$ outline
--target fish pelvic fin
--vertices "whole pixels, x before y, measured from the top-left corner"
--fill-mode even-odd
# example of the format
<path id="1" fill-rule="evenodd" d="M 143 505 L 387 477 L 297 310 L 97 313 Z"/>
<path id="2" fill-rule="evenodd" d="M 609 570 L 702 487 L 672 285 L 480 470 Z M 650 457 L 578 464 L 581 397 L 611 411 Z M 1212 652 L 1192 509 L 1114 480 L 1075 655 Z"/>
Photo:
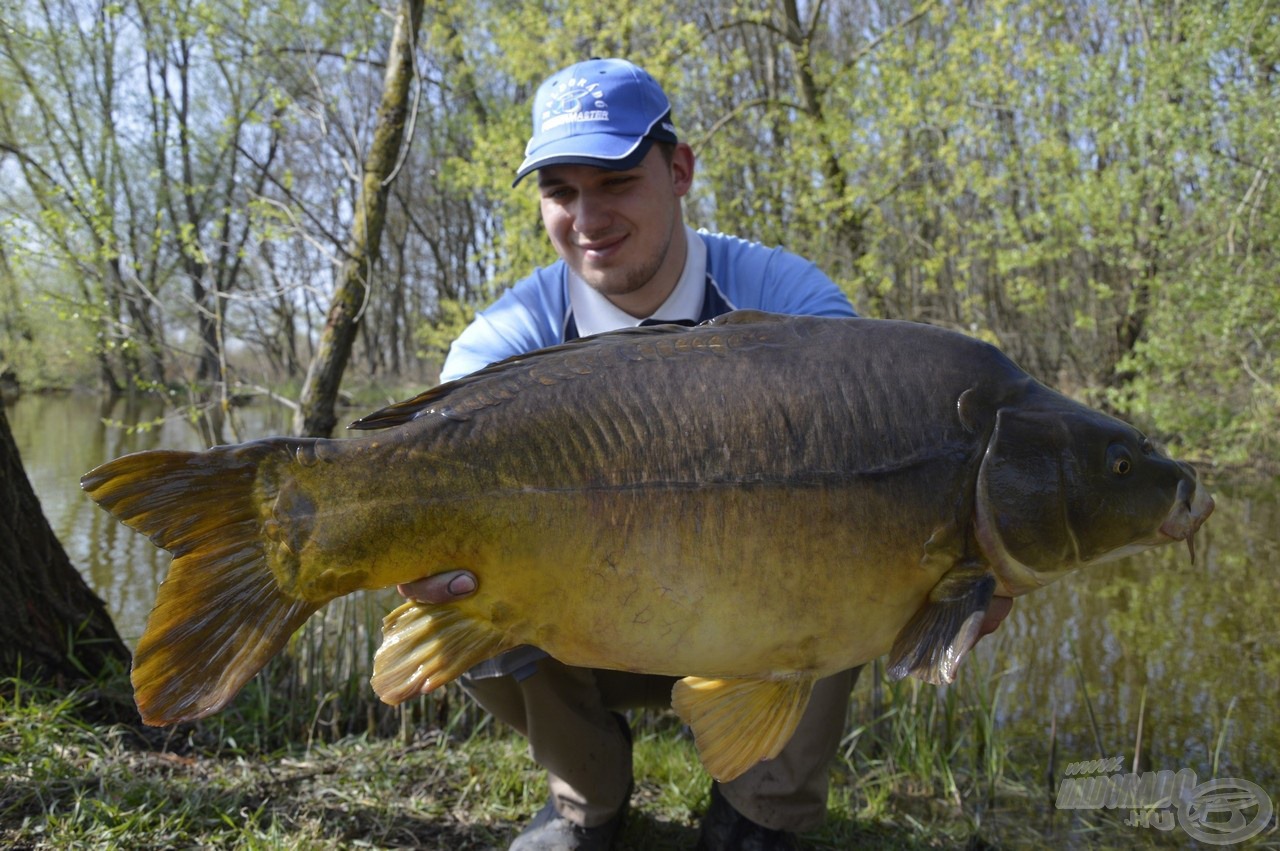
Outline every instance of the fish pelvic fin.
<path id="1" fill-rule="evenodd" d="M 814 682 L 809 676 L 780 680 L 736 679 L 707 679 L 691 676 L 679 680 L 673 688 L 672 707 L 683 721 L 691 727 L 700 757 L 709 774 L 718 781 L 726 782 L 734 779 L 762 760 L 775 758 L 792 736 L 809 701 Z"/>
<path id="2" fill-rule="evenodd" d="M 975 643 L 996 585 L 995 577 L 985 565 L 967 562 L 953 568 L 944 575 L 930 592 L 928 600 L 897 635 L 890 653 L 888 673 L 895 680 L 910 675 L 936 685 L 948 684 L 954 681 L 959 664 Z"/>
<path id="3" fill-rule="evenodd" d="M 271 456 L 289 451 L 283 441 L 261 441 L 202 452 L 150 451 L 131 454 L 107 463 L 81 477 L 82 487 L 91 498 L 125 524 L 142 533 L 175 556 L 134 654 L 131 677 L 141 718 L 146 724 L 158 726 L 199 719 L 224 707 L 323 602 L 298 600 L 282 592 L 267 562 L 256 484 L 260 465 Z"/>
<path id="4" fill-rule="evenodd" d="M 473 666 L 513 646 L 502 631 L 478 622 L 452 607 L 407 602 L 386 615 L 383 621 L 383 641 L 375 655 L 371 686 L 385 703 L 396 705 L 416 695 L 429 692 L 453 680 Z"/>

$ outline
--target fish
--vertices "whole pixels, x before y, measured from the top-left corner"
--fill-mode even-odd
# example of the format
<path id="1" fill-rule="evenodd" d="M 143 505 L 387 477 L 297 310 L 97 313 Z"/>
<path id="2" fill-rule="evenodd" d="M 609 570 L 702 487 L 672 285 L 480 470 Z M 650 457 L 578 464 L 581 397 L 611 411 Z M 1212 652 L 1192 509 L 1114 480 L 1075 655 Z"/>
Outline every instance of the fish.
<path id="1" fill-rule="evenodd" d="M 951 683 L 995 596 L 1019 597 L 1075 571 L 1179 540 L 1194 551 L 1194 535 L 1214 507 L 1193 466 L 1170 458 L 1139 430 L 1037 382 L 993 345 L 953 330 L 895 319 L 803 317 L 736 310 L 694 328 L 661 325 L 602 334 L 511 358 L 363 417 L 350 425 L 362 436 L 343 439 L 273 437 L 198 451 L 148 450 L 112 460 L 84 475 L 81 487 L 100 506 L 174 556 L 134 655 L 132 681 L 141 717 L 152 726 L 198 719 L 222 708 L 311 615 L 332 599 L 457 568 L 473 571 L 477 593 L 448 605 L 407 602 L 386 615 L 370 681 L 374 691 L 392 705 L 442 686 L 480 662 L 516 646 L 533 644 L 566 664 L 673 676 L 672 707 L 690 728 L 706 771 L 723 782 L 781 751 L 800 720 L 815 680 L 885 656 L 890 675 Z"/>

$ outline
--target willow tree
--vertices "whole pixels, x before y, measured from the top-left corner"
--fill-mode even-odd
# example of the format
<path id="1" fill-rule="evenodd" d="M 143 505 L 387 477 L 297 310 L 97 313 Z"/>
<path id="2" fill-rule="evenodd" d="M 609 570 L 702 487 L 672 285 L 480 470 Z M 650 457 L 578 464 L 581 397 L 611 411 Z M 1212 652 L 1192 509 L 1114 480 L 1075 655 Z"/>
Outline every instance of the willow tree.
<path id="1" fill-rule="evenodd" d="M 368 295 L 370 270 L 378 260 L 389 192 L 400 158 L 410 111 L 410 89 L 414 77 L 415 45 L 423 11 L 423 0 L 402 0 L 398 9 L 373 138 L 365 158 L 360 193 L 356 201 L 350 239 L 318 349 L 308 371 L 294 430 L 308 436 L 329 437 L 336 423 L 335 406 L 341 379 L 348 361 Z"/>
<path id="2" fill-rule="evenodd" d="M 45 518 L 39 502 L 26 475 L 3 407 L 0 403 L 0 677 L 19 677 L 28 681 L 65 686 L 94 680 L 114 667 L 127 668 L 131 656 L 112 623 L 102 600 L 88 587 L 71 562 Z"/>

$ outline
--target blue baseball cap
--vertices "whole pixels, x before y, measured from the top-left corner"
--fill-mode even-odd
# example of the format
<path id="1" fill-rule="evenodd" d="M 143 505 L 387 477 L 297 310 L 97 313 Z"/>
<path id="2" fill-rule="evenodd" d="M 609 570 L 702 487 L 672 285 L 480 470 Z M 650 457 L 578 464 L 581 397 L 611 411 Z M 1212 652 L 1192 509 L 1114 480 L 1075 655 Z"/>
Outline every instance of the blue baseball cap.
<path id="1" fill-rule="evenodd" d="M 538 89 L 532 107 L 533 133 L 526 147 L 525 158 L 518 170 L 513 187 L 531 172 L 546 166 L 560 164 L 588 165 L 611 170 L 625 170 L 637 166 L 655 141 L 676 142 L 677 138 L 671 118 L 670 104 L 660 85 L 650 74 L 627 60 L 594 58 L 570 66 L 549 77 Z"/>

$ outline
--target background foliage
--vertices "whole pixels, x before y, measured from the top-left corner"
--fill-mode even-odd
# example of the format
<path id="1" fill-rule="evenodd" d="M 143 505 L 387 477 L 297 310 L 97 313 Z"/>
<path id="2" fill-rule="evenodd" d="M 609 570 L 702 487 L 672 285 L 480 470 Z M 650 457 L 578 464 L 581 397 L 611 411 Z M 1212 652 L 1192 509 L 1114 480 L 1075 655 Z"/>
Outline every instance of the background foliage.
<path id="1" fill-rule="evenodd" d="M 380 261 L 374 271 L 349 378 L 417 386 L 432 381 L 444 346 L 473 310 L 553 254 L 539 228 L 533 189 L 509 186 L 528 131 L 528 100 L 551 69 L 590 55 L 625 55 L 650 69 L 669 89 L 680 134 L 696 147 L 700 173 L 687 209 L 693 225 L 781 244 L 820 263 L 868 315 L 942 323 L 997 342 L 1035 375 L 1230 463 L 1278 457 L 1280 288 L 1277 284 L 1280 10 L 1272 0 L 1232 3 L 836 0 L 825 2 L 692 0 L 614 10 L 598 4 L 437 1 L 428 5 L 421 33 L 411 132 L 395 177 Z M 380 90 L 394 7 L 350 2 L 241 4 L 220 0 L 0 1 L 0 357 L 27 386 L 290 388 L 305 374 L 340 267 Z"/>

